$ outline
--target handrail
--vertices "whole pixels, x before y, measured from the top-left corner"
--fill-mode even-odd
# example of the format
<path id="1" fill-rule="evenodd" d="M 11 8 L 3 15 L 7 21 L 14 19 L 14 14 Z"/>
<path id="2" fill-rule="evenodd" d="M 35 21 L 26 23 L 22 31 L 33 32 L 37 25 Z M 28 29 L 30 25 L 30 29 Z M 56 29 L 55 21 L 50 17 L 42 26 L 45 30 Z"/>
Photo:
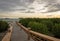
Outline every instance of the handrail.
<path id="1" fill-rule="evenodd" d="M 30 38 L 31 37 L 36 41 L 60 41 L 60 39 L 59 39 L 46 35 L 40 33 L 30 30 L 22 25 L 20 23 L 16 22 L 19 27 L 20 25 L 21 29 L 23 29 L 29 36 L 30 34 Z"/>
<path id="2" fill-rule="evenodd" d="M 13 28 L 11 24 L 9 24 L 9 28 L 10 27 L 7 32 L 5 36 L 3 37 L 2 41 L 10 41 L 12 32 L 12 28 Z"/>

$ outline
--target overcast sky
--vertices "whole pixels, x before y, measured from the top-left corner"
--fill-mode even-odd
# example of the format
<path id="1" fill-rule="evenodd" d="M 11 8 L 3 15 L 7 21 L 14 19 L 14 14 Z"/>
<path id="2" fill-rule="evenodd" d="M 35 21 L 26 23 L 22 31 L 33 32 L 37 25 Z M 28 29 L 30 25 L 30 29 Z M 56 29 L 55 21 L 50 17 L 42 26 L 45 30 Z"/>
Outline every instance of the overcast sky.
<path id="1" fill-rule="evenodd" d="M 30 13 L 39 12 L 50 12 L 59 11 L 60 9 L 60 0 L 0 0 L 0 12 L 5 12 L 10 11 L 8 12 L 18 11 L 28 13 L 32 12 Z"/>
<path id="2" fill-rule="evenodd" d="M 0 0 L 0 14 L 4 13 L 5 12 L 10 12 L 8 13 L 13 12 L 26 13 L 42 13 L 40 12 L 44 13 L 48 13 L 53 12 L 60 11 L 60 0 Z"/>

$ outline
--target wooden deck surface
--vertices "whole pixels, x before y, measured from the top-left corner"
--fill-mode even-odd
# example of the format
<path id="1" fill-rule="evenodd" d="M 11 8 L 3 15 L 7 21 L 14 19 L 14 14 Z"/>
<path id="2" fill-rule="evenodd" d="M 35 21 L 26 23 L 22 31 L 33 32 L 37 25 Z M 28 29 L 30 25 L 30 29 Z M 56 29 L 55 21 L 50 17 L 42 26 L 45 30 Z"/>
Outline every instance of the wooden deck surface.
<path id="1" fill-rule="evenodd" d="M 11 38 L 11 41 L 35 41 L 32 39 L 28 40 L 28 37 L 26 33 L 22 30 L 21 30 L 19 26 L 14 22 L 13 24 L 12 22 L 13 30 Z"/>

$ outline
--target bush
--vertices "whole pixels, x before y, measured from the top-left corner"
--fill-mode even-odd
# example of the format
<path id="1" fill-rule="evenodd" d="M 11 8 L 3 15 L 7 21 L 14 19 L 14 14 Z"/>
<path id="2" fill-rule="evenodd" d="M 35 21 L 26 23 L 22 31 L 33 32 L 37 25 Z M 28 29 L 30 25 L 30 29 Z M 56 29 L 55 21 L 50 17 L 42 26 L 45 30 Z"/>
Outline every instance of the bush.
<path id="1" fill-rule="evenodd" d="M 7 30 L 9 26 L 8 27 L 8 23 L 4 21 L 0 21 L 0 32 L 3 32 Z"/>
<path id="2" fill-rule="evenodd" d="M 52 31 L 55 36 L 56 37 L 60 38 L 60 24 L 55 24 L 53 27 Z"/>
<path id="3" fill-rule="evenodd" d="M 31 27 L 32 30 L 45 34 L 47 34 L 51 36 L 55 36 L 59 38 L 60 38 L 60 18 L 23 18 L 25 19 L 21 19 L 19 22 L 25 26 L 27 27 Z"/>
<path id="4" fill-rule="evenodd" d="M 28 26 L 31 27 L 32 30 L 35 31 L 45 34 L 49 35 L 49 32 L 47 26 L 44 24 L 36 22 L 29 22 Z"/>
<path id="5" fill-rule="evenodd" d="M 53 31 L 51 30 L 53 26 L 53 25 L 52 21 L 48 20 L 44 20 L 40 22 L 46 25 L 47 25 L 49 31 Z"/>
<path id="6" fill-rule="evenodd" d="M 18 21 L 23 25 L 27 27 L 28 22 L 29 24 L 29 19 L 27 22 L 27 19 L 23 19 L 23 20 Z"/>

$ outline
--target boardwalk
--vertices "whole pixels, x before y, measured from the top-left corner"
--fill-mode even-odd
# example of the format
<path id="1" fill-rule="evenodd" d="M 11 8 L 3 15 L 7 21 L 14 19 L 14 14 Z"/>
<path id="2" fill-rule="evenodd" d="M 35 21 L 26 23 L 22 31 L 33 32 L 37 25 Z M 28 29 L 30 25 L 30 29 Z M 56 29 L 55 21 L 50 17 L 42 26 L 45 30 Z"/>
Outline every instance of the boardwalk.
<path id="1" fill-rule="evenodd" d="M 13 24 L 12 22 L 13 28 L 13 33 L 12 31 L 11 41 L 34 41 L 32 39 L 28 40 L 27 38 L 27 34 L 22 30 L 21 30 L 19 26 L 14 22 Z"/>

